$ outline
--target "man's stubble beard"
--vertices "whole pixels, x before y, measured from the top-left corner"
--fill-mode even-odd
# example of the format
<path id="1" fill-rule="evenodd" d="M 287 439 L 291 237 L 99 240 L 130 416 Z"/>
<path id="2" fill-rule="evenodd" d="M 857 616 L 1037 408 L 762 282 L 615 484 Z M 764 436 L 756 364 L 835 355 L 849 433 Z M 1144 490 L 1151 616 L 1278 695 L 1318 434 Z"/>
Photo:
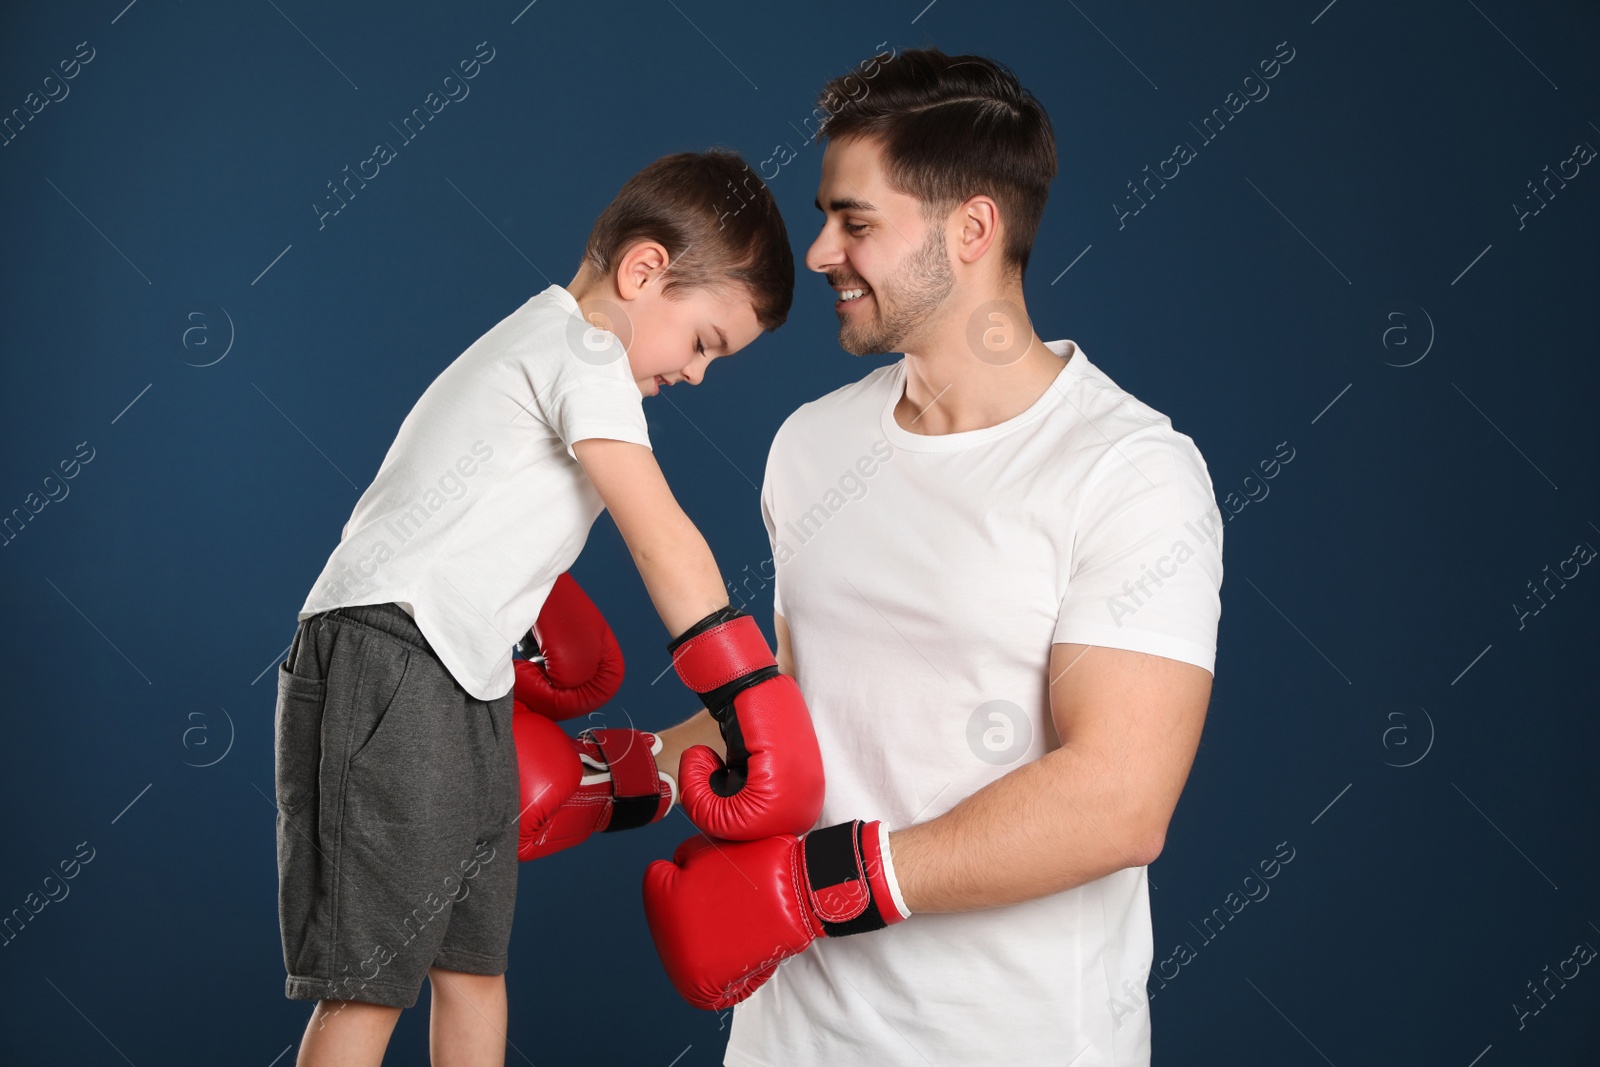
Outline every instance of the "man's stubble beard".
<path id="1" fill-rule="evenodd" d="M 872 291 L 877 313 L 861 324 L 842 323 L 839 338 L 841 347 L 854 356 L 903 351 L 906 339 L 940 307 L 953 289 L 954 277 L 948 260 L 943 227 L 931 226 L 923 244 L 905 263 L 887 288 L 874 287 Z"/>

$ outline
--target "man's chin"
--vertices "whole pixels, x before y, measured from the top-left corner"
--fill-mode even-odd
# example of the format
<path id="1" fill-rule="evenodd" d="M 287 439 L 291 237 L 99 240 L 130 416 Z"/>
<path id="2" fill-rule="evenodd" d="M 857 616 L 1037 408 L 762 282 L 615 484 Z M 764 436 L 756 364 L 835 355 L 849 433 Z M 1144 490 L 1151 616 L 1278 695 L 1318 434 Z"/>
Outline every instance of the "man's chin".
<path id="1" fill-rule="evenodd" d="M 851 337 L 841 333 L 839 337 L 839 343 L 842 349 L 849 354 L 856 356 L 878 355 L 888 353 L 894 350 L 891 343 L 886 342 L 879 338 L 861 338 Z"/>

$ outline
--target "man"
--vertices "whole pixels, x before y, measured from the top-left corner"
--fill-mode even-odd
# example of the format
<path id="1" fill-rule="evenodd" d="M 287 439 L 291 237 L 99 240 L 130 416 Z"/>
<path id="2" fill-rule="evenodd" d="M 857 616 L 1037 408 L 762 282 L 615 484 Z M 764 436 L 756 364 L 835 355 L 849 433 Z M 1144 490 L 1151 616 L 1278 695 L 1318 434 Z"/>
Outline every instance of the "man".
<path id="1" fill-rule="evenodd" d="M 840 345 L 853 354 L 902 351 L 905 357 L 796 410 L 777 432 L 768 460 L 761 504 L 774 551 L 778 664 L 799 682 L 815 722 L 828 783 L 820 831 L 757 842 L 691 841 L 646 876 L 646 912 L 669 975 L 691 1001 L 711 1008 L 736 1003 L 726 1064 L 1148 1064 L 1151 1030 L 1144 989 L 1153 956 L 1145 866 L 1156 858 L 1198 745 L 1211 687 L 1222 573 L 1220 520 L 1202 455 L 1166 418 L 1122 390 L 1070 340 L 1042 341 L 1027 318 L 1021 282 L 1057 160 L 1048 116 L 1008 71 L 986 58 L 905 51 L 819 127 L 827 142 L 817 200 L 825 220 L 805 262 L 839 292 Z M 707 732 L 703 715 L 666 734 L 669 750 Z M 820 99 L 846 98 L 833 83 Z"/>

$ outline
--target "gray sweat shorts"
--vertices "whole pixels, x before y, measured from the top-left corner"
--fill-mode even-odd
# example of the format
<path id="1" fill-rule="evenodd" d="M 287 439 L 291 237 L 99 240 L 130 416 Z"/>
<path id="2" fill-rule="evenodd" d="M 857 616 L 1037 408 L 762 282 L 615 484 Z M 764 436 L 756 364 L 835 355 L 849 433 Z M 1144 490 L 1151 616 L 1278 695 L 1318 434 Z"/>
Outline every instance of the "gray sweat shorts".
<path id="1" fill-rule="evenodd" d="M 279 912 L 288 999 L 352 1000 L 404 1008 L 414 1006 L 430 967 L 487 975 L 505 973 L 517 886 L 519 793 L 510 692 L 493 701 L 479 701 L 460 687 L 404 610 L 394 603 L 333 609 L 301 621 L 278 677 L 275 735 Z"/>

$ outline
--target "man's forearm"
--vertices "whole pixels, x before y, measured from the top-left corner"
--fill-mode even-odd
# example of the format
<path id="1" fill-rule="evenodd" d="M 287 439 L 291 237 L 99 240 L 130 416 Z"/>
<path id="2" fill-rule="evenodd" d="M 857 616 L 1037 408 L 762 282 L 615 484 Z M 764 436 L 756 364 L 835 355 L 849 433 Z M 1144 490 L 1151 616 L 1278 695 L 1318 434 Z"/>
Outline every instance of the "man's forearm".
<path id="1" fill-rule="evenodd" d="M 1147 864 L 1159 849 L 1148 817 L 1141 816 L 1127 786 L 1102 762 L 1064 746 L 980 789 L 942 816 L 890 833 L 891 860 L 906 906 L 912 913 L 963 911 L 1010 904 L 1056 893 L 1097 879 L 1119 869 Z"/>
<path id="2" fill-rule="evenodd" d="M 679 762 L 684 751 L 695 745 L 706 745 L 725 758 L 726 752 L 718 724 L 708 711 L 702 708 L 698 713 L 678 725 L 658 732 L 658 736 L 662 741 L 662 750 L 657 757 L 658 768 L 673 776 L 674 780 L 679 779 Z"/>

